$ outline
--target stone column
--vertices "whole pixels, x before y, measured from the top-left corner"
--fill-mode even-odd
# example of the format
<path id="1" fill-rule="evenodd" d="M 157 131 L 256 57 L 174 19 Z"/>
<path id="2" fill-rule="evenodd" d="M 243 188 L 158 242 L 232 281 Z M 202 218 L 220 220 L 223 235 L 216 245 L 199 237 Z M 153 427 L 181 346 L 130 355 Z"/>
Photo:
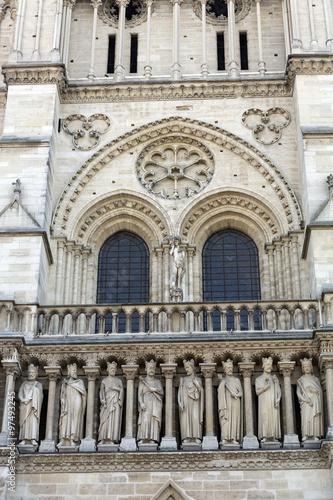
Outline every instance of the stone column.
<path id="1" fill-rule="evenodd" d="M 206 45 L 206 0 L 201 0 L 202 12 L 202 57 L 201 74 L 203 78 L 207 77 L 209 73 L 207 64 Z"/>
<path id="2" fill-rule="evenodd" d="M 327 38 L 326 43 L 327 49 L 333 52 L 333 20 L 331 2 L 330 0 L 324 0 L 324 9 L 325 19 Z"/>
<path id="3" fill-rule="evenodd" d="M 61 366 L 45 366 L 44 369 L 47 375 L 49 381 L 48 398 L 47 411 L 46 424 L 45 439 L 41 443 L 39 448 L 39 452 L 44 453 L 56 452 L 56 443 L 53 437 L 54 412 L 55 408 L 55 402 L 56 384 L 58 379 L 61 375 Z"/>
<path id="4" fill-rule="evenodd" d="M 65 241 L 61 240 L 57 242 L 57 253 L 56 274 L 56 289 L 55 300 L 56 304 L 60 304 L 62 300 L 62 272 L 63 266 L 64 246 L 64 242 Z"/>
<path id="5" fill-rule="evenodd" d="M 258 56 L 259 54 L 258 70 L 261 75 L 264 75 L 266 71 L 266 64 L 263 59 L 263 52 L 262 37 L 261 16 L 261 0 L 256 0 L 257 23 L 258 41 Z"/>
<path id="6" fill-rule="evenodd" d="M 127 381 L 126 404 L 126 415 L 125 436 L 121 441 L 119 451 L 137 451 L 136 439 L 133 435 L 134 404 L 134 380 L 137 374 L 139 366 L 137 365 L 122 365 L 123 372 L 125 377 Z"/>
<path id="7" fill-rule="evenodd" d="M 39 0 L 38 10 L 37 21 L 36 31 L 35 44 L 35 48 L 32 55 L 32 60 L 36 60 L 34 61 L 40 60 L 40 41 L 41 27 L 43 16 L 42 17 L 43 7 L 43 0 Z"/>
<path id="8" fill-rule="evenodd" d="M 158 276 L 157 274 L 158 282 L 158 291 L 157 289 L 158 297 L 158 302 L 162 302 L 163 300 L 163 279 L 162 275 L 163 271 L 163 249 L 160 247 L 155 249 L 155 250 L 157 257 L 157 264 Z"/>
<path id="9" fill-rule="evenodd" d="M 14 417 L 15 411 L 15 380 L 21 372 L 21 368 L 18 359 L 3 359 L 2 363 L 6 376 L 6 381 L 4 395 L 3 412 L 2 425 L 0 437 L 0 446 L 7 446 L 11 441 L 10 437 L 13 436 L 13 431 L 12 431 L 14 420 L 9 416 Z M 11 425 L 9 425 L 10 421 L 11 419 Z"/>
<path id="10" fill-rule="evenodd" d="M 294 369 L 295 363 L 294 361 L 282 361 L 278 363 L 279 371 L 283 374 L 284 382 L 284 391 L 285 413 L 285 427 L 283 447 L 286 448 L 299 448 L 300 444 L 299 440 L 294 428 L 294 415 L 292 395 L 291 376 Z"/>
<path id="11" fill-rule="evenodd" d="M 9 59 L 9 62 L 15 62 L 22 59 L 22 41 L 24 21 L 26 8 L 27 0 L 19 0 L 17 11 L 16 24 L 14 43 L 13 51 Z"/>
<path id="12" fill-rule="evenodd" d="M 82 277 L 82 272 L 80 272 L 80 268 L 81 252 L 79 248 L 75 248 L 74 255 L 74 269 L 73 298 L 72 303 L 77 304 L 79 300 L 80 295 L 79 290 Z"/>
<path id="13" fill-rule="evenodd" d="M 124 46 L 125 24 L 125 20 L 126 8 L 129 4 L 129 0 L 116 0 L 119 10 L 118 39 L 118 63 L 115 69 L 115 79 L 119 82 L 125 78 L 125 70 L 123 66 L 123 56 Z"/>
<path id="14" fill-rule="evenodd" d="M 183 0 L 170 0 L 173 5 L 173 56 L 172 75 L 171 75 L 173 79 L 178 80 L 181 76 L 181 66 L 179 61 L 180 57 L 180 6 Z"/>
<path id="15" fill-rule="evenodd" d="M 284 279 L 283 272 L 281 255 L 281 251 L 282 243 L 278 241 L 278 242 L 275 243 L 275 251 L 276 265 L 277 287 L 277 298 L 279 299 L 283 299 L 284 297 Z"/>
<path id="16" fill-rule="evenodd" d="M 326 440 L 333 440 L 333 353 L 326 354 L 320 354 L 320 365 L 325 369 L 326 387 L 327 413 L 327 419 L 328 427 L 326 435 Z"/>
<path id="17" fill-rule="evenodd" d="M 254 434 L 253 419 L 253 410 L 252 393 L 251 376 L 254 370 L 255 362 L 238 362 L 240 372 L 243 377 L 244 381 L 244 389 L 245 411 L 245 429 L 246 433 L 243 439 L 243 449 L 259 449 L 259 443 L 257 438 Z"/>
<path id="18" fill-rule="evenodd" d="M 318 42 L 315 31 L 314 14 L 313 16 L 312 4 L 313 4 L 312 0 L 308 0 L 309 20 L 310 25 L 311 41 L 310 46 L 311 44 L 311 49 L 313 49 L 315 50 L 319 48 Z"/>
<path id="19" fill-rule="evenodd" d="M 163 244 L 163 256 L 164 278 L 164 302 L 168 302 L 169 300 L 170 288 L 170 248 L 169 244 Z"/>
<path id="20" fill-rule="evenodd" d="M 284 298 L 291 299 L 293 299 L 292 285 L 291 278 L 290 254 L 290 247 L 289 249 L 290 239 L 287 237 L 281 239 L 283 243 L 282 245 L 283 259 L 285 264 L 284 269 L 285 294 L 288 296 Z"/>
<path id="21" fill-rule="evenodd" d="M 289 29 L 289 25 L 288 14 L 286 8 L 286 0 L 281 0 L 281 4 L 283 21 L 285 47 L 286 56 L 287 58 L 290 52 L 290 44 Z"/>
<path id="22" fill-rule="evenodd" d="M 301 298 L 300 275 L 299 261 L 298 242 L 298 238 L 295 234 L 294 236 L 291 236 L 291 251 L 293 275 L 293 287 L 294 299 L 296 298 L 297 299 Z"/>
<path id="23" fill-rule="evenodd" d="M 64 299 L 63 299 L 65 304 L 69 304 L 71 300 L 72 296 L 72 276 L 73 272 L 72 267 L 72 255 L 74 243 L 73 242 L 69 242 L 66 246 L 66 271 L 65 282 Z"/>
<path id="24" fill-rule="evenodd" d="M 87 377 L 88 383 L 87 405 L 86 424 L 86 429 L 85 438 L 81 441 L 79 449 L 80 452 L 92 452 L 96 451 L 96 442 L 93 436 L 94 405 L 95 395 L 95 383 L 96 379 L 100 376 L 100 366 L 84 366 L 83 369 Z"/>
<path id="25" fill-rule="evenodd" d="M 87 296 L 86 298 L 87 290 L 87 284 L 88 264 L 88 258 L 90 253 L 90 249 L 88 248 L 83 248 L 82 251 L 82 272 L 81 293 L 81 303 L 86 305 L 87 301 Z"/>
<path id="26" fill-rule="evenodd" d="M 92 4 L 94 10 L 93 15 L 93 24 L 92 35 L 91 48 L 90 67 L 88 75 L 88 78 L 91 80 L 95 78 L 95 76 L 96 78 L 94 64 L 95 66 L 95 49 L 96 41 L 97 21 L 98 7 L 102 4 L 101 0 L 91 0 L 91 4 Z"/>
<path id="27" fill-rule="evenodd" d="M 216 367 L 216 363 L 200 363 L 200 369 L 204 376 L 205 380 L 205 417 L 206 421 L 205 432 L 202 443 L 202 450 L 214 450 L 218 449 L 218 442 L 217 438 L 214 434 L 214 426 L 213 403 L 213 388 L 212 379 L 215 372 Z"/>
<path id="28" fill-rule="evenodd" d="M 290 0 L 290 7 L 292 35 L 292 48 L 294 52 L 301 48 L 302 46 L 302 42 L 300 38 L 299 22 L 298 15 L 298 11 L 297 4 L 298 0 Z"/>
<path id="29" fill-rule="evenodd" d="M 60 46 L 61 32 L 62 16 L 63 4 L 63 0 L 57 0 L 56 12 L 54 28 L 53 45 L 53 47 L 51 53 L 51 58 L 52 62 L 60 62 Z"/>
<path id="30" fill-rule="evenodd" d="M 235 4 L 234 0 L 227 0 L 228 18 L 228 29 L 229 51 L 229 59 L 228 72 L 231 77 L 236 77 L 239 73 L 239 65 L 236 59 L 236 55 L 235 32 Z"/>
<path id="31" fill-rule="evenodd" d="M 146 60 L 146 64 L 144 68 L 144 77 L 148 79 L 152 76 L 152 69 L 150 60 L 151 38 L 151 20 L 152 6 L 153 0 L 148 0 L 146 1 L 147 9 L 147 35 Z"/>
<path id="32" fill-rule="evenodd" d="M 160 449 L 164 451 L 168 451 L 177 450 L 177 444 L 176 440 L 174 436 L 173 424 L 174 412 L 174 407 L 173 402 L 174 396 L 173 379 L 177 369 L 177 364 L 171 363 L 166 364 L 162 364 L 160 365 L 162 373 L 166 379 L 165 390 L 165 434 L 161 441 Z"/>
<path id="33" fill-rule="evenodd" d="M 63 44 L 62 59 L 67 69 L 68 65 L 69 43 L 70 39 L 71 23 L 72 10 L 75 4 L 75 0 L 64 0 L 65 12 L 65 17 L 63 25 L 63 29 L 64 31 L 63 35 L 64 39 Z"/>
<path id="34" fill-rule="evenodd" d="M 195 248 L 188 247 L 187 251 L 188 259 L 188 272 L 187 276 L 188 286 L 188 301 L 193 302 L 194 298 L 193 285 L 194 280 L 193 271 L 193 260 L 195 253 Z"/>

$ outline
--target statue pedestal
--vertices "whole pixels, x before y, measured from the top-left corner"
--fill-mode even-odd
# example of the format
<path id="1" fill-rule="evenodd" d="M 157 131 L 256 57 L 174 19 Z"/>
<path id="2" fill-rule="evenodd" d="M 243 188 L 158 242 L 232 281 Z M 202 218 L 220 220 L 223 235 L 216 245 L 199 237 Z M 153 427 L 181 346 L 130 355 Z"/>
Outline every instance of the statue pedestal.
<path id="1" fill-rule="evenodd" d="M 119 448 L 119 451 L 137 451 L 137 448 L 135 439 L 132 437 L 126 437 L 122 438 Z"/>
<path id="2" fill-rule="evenodd" d="M 56 452 L 56 448 L 55 441 L 53 440 L 48 440 L 46 439 L 42 441 L 39 448 L 39 453 L 52 453 Z"/>
<path id="3" fill-rule="evenodd" d="M 300 448 L 300 443 L 297 435 L 295 434 L 286 434 L 284 437 L 283 448 L 287 449 L 291 449 Z"/>
<path id="4" fill-rule="evenodd" d="M 259 449 L 259 444 L 258 440 L 256 436 L 252 434 L 247 434 L 249 435 L 244 436 L 243 441 L 243 449 Z"/>
<path id="5" fill-rule="evenodd" d="M 119 449 L 119 444 L 111 443 L 107 443 L 103 444 L 98 444 L 97 446 L 98 452 L 117 452 Z"/>
<path id="6" fill-rule="evenodd" d="M 82 440 L 79 447 L 79 451 L 82 452 L 95 452 L 96 450 L 96 442 L 93 438 L 89 438 L 87 437 Z"/>
<path id="7" fill-rule="evenodd" d="M 222 450 L 238 450 L 241 448 L 241 444 L 239 443 L 235 443 L 225 442 L 221 441 L 219 445 L 219 448 Z"/>
<path id="8" fill-rule="evenodd" d="M 183 300 L 183 290 L 180 288 L 171 288 L 170 291 L 170 302 L 182 302 Z"/>
<path id="9" fill-rule="evenodd" d="M 153 451 L 157 451 L 158 444 L 154 442 L 155 443 L 140 443 L 139 441 L 138 446 L 139 451 L 147 451 L 151 452 Z"/>
<path id="10" fill-rule="evenodd" d="M 216 436 L 212 435 L 207 435 L 203 437 L 202 446 L 202 450 L 217 450 L 219 446 L 218 441 Z"/>
<path id="11" fill-rule="evenodd" d="M 320 449 L 321 447 L 321 440 L 309 440 L 311 439 L 302 442 L 302 447 L 306 448 L 307 449 Z"/>
<path id="12" fill-rule="evenodd" d="M 280 449 L 282 445 L 281 442 L 277 441 L 266 441 L 260 443 L 260 447 L 263 449 L 272 450 L 276 449 Z"/>
<path id="13" fill-rule="evenodd" d="M 170 436 L 165 436 L 164 438 L 163 436 L 160 446 L 160 450 L 163 451 L 173 451 L 177 450 L 177 443 L 175 438 Z"/>
<path id="14" fill-rule="evenodd" d="M 186 443 L 182 443 L 181 445 L 181 449 L 184 451 L 201 451 L 202 449 L 202 444 L 200 443 L 193 442 L 190 442 Z"/>
<path id="15" fill-rule="evenodd" d="M 28 444 L 20 444 L 20 442 L 17 446 L 17 448 L 20 454 L 25 454 L 34 453 L 37 451 L 38 447 L 38 445 Z"/>
<path id="16" fill-rule="evenodd" d="M 58 451 L 62 453 L 74 453 L 79 451 L 79 446 L 77 445 L 62 445 L 58 444 L 57 447 Z"/>

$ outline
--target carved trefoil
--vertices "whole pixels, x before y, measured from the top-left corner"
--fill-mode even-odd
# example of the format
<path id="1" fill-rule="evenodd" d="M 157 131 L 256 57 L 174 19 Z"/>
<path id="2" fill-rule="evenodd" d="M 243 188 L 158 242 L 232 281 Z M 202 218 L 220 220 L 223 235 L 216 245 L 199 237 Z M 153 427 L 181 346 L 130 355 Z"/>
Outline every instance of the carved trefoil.
<path id="1" fill-rule="evenodd" d="M 251 130 L 255 139 L 261 144 L 268 145 L 275 143 L 281 138 L 282 133 L 282 129 L 288 126 L 291 120 L 290 112 L 282 108 L 271 108 L 266 111 L 256 108 L 251 108 L 244 112 L 242 116 L 242 122 L 244 126 Z"/>

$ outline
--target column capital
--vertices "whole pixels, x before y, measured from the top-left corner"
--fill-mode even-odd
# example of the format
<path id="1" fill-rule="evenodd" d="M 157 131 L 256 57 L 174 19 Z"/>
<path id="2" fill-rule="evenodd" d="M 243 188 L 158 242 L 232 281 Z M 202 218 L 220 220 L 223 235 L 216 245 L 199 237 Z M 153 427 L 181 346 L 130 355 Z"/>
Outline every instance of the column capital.
<path id="1" fill-rule="evenodd" d="M 326 354 L 326 353 L 320 355 L 320 367 L 325 369 L 333 369 L 333 353 L 331 354 Z"/>
<path id="2" fill-rule="evenodd" d="M 48 380 L 51 381 L 51 380 L 55 381 L 60 378 L 62 372 L 61 367 L 62 366 L 54 366 L 48 365 L 50 366 L 44 366 L 44 369 L 46 373 Z"/>
<path id="3" fill-rule="evenodd" d="M 91 4 L 95 10 L 96 9 L 102 4 L 102 1 L 100 0 L 91 0 Z"/>
<path id="4" fill-rule="evenodd" d="M 173 5 L 177 4 L 181 5 L 183 2 L 183 0 L 170 0 L 170 3 Z"/>
<path id="5" fill-rule="evenodd" d="M 162 364 L 160 365 L 161 371 L 163 375 L 166 379 L 172 379 L 176 373 L 177 371 L 177 364 L 175 363 L 169 363 L 167 364 Z"/>
<path id="6" fill-rule="evenodd" d="M 83 366 L 83 368 L 84 372 L 87 377 L 88 381 L 95 381 L 100 375 L 101 371 L 100 367 L 96 365 L 97 366 Z"/>
<path id="7" fill-rule="evenodd" d="M 115 0 L 117 5 L 120 7 L 125 7 L 125 8 L 129 5 L 130 1 L 131 0 Z"/>
<path id="8" fill-rule="evenodd" d="M 20 365 L 19 360 L 15 359 L 5 359 L 1 361 L 6 375 L 13 375 L 14 378 L 21 374 L 21 369 Z"/>
<path id="9" fill-rule="evenodd" d="M 212 378 L 215 372 L 217 363 L 199 363 L 200 369 L 203 374 L 205 379 L 208 378 Z"/>
<path id="10" fill-rule="evenodd" d="M 155 247 L 155 251 L 156 255 L 160 258 L 162 258 L 163 252 L 163 248 L 161 247 Z"/>
<path id="11" fill-rule="evenodd" d="M 71 9 L 74 7 L 76 0 L 64 0 L 64 5 L 65 7 L 69 7 Z"/>
<path id="12" fill-rule="evenodd" d="M 278 367 L 279 371 L 283 374 L 283 377 L 290 377 L 294 369 L 296 362 L 294 361 L 282 361 L 278 362 Z"/>
<path id="13" fill-rule="evenodd" d="M 126 380 L 134 380 L 135 376 L 136 376 L 138 371 L 139 365 L 132 364 L 134 365 L 121 365 L 121 367 L 125 376 Z"/>
<path id="14" fill-rule="evenodd" d="M 238 363 L 239 369 L 239 371 L 244 378 L 250 378 L 253 372 L 254 372 L 255 362 L 240 362 Z"/>

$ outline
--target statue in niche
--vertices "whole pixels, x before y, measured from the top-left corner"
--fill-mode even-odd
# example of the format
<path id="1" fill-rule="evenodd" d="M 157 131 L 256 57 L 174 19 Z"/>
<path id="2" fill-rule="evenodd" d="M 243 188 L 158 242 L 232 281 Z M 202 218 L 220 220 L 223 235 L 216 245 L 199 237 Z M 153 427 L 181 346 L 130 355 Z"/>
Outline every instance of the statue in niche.
<path id="1" fill-rule="evenodd" d="M 179 246 L 179 238 L 175 237 L 172 241 L 172 246 L 170 252 L 171 257 L 172 255 L 173 263 L 173 268 L 171 281 L 171 285 L 172 289 L 181 289 L 183 277 L 184 277 L 186 269 L 185 260 L 185 253 L 184 249 Z"/>
<path id="2" fill-rule="evenodd" d="M 107 370 L 108 376 L 102 380 L 100 390 L 100 400 L 101 404 L 100 411 L 99 442 L 101 444 L 117 443 L 120 441 L 121 431 L 122 412 L 123 408 L 124 391 L 122 382 L 120 378 L 116 377 L 117 364 L 116 362 L 108 363 L 107 364 Z"/>
<path id="3" fill-rule="evenodd" d="M 156 362 L 151 360 L 145 363 L 147 376 L 145 377 L 140 376 L 140 379 L 138 391 L 139 413 L 137 438 L 140 444 L 147 443 L 158 443 L 160 440 L 160 434 L 162 418 L 163 395 L 164 393 L 161 382 L 155 378 Z"/>
<path id="4" fill-rule="evenodd" d="M 242 407 L 242 402 L 243 392 L 240 380 L 233 375 L 233 363 L 231 359 L 226 360 L 228 361 L 222 363 L 225 374 L 224 378 L 220 375 L 221 381 L 218 388 L 218 398 L 219 418 L 221 429 L 221 444 L 239 444 L 242 438 L 242 426 L 243 422 Z"/>
<path id="5" fill-rule="evenodd" d="M 60 397 L 61 405 L 61 409 L 59 427 L 59 433 L 60 441 L 58 446 L 74 446 L 79 444 L 82 438 L 83 432 L 83 421 L 86 405 L 86 389 L 84 383 L 81 379 L 77 379 L 77 364 L 69 364 L 67 370 L 68 374 L 68 378 L 63 380 Z"/>
<path id="6" fill-rule="evenodd" d="M 301 419 L 302 441 L 313 440 L 317 440 L 324 435 L 323 410 L 323 393 L 319 379 L 313 375 L 312 357 L 309 359 L 305 358 L 301 360 L 303 375 L 297 380 L 297 394 L 301 409 Z"/>
<path id="7" fill-rule="evenodd" d="M 262 359 L 263 374 L 256 379 L 255 384 L 256 393 L 258 396 L 259 405 L 258 412 L 259 421 L 258 422 L 258 436 L 261 441 L 261 443 L 278 441 L 281 437 L 280 418 L 280 411 L 281 389 L 278 379 L 276 375 L 271 375 L 273 361 L 271 357 Z"/>
<path id="8" fill-rule="evenodd" d="M 30 364 L 28 368 L 28 380 L 23 382 L 19 390 L 18 397 L 20 402 L 19 423 L 20 430 L 19 433 L 20 445 L 30 444 L 34 446 L 37 446 L 39 438 L 40 415 L 43 398 L 43 393 L 42 384 L 37 381 L 38 375 L 38 367 L 32 364 Z"/>
<path id="9" fill-rule="evenodd" d="M 190 442 L 200 443 L 202 439 L 202 430 L 204 406 L 204 394 L 201 380 L 195 375 L 194 359 L 183 361 L 187 376 L 180 378 L 180 382 L 178 394 L 178 399 L 180 419 L 181 438 L 183 444 Z"/>

